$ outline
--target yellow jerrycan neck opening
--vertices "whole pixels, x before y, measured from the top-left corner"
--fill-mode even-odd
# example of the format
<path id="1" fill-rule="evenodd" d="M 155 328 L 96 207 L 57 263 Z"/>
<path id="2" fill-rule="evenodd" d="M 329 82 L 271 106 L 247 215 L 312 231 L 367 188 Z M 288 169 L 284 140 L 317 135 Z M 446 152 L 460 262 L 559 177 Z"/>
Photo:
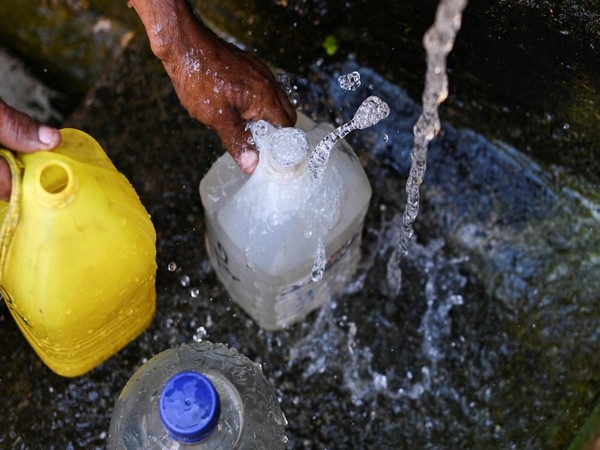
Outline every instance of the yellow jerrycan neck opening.
<path id="1" fill-rule="evenodd" d="M 77 180 L 70 166 L 62 161 L 47 161 L 39 166 L 36 170 L 35 174 L 36 192 L 38 200 L 43 204 L 47 206 L 56 207 L 66 205 L 74 198 L 77 187 Z"/>

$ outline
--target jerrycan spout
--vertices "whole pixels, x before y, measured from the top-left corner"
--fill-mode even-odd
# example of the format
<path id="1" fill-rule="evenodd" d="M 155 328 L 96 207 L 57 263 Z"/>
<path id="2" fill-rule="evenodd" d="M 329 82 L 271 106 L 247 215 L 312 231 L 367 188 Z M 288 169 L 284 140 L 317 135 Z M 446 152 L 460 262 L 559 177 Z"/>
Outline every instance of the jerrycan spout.
<path id="1" fill-rule="evenodd" d="M 265 155 L 259 162 L 259 168 L 268 167 L 270 171 L 281 179 L 286 178 L 290 178 L 300 175 L 304 170 L 307 158 L 310 151 L 309 144 L 305 132 L 297 128 L 292 127 L 280 128 L 276 128 L 264 120 L 260 120 L 256 122 L 251 123 L 249 127 L 256 145 Z"/>
<path id="2" fill-rule="evenodd" d="M 71 202 L 74 198 L 77 191 L 77 179 L 70 165 L 61 161 L 47 161 L 38 167 L 35 174 L 35 190 L 38 201 L 43 205 L 49 207 L 61 207 Z"/>

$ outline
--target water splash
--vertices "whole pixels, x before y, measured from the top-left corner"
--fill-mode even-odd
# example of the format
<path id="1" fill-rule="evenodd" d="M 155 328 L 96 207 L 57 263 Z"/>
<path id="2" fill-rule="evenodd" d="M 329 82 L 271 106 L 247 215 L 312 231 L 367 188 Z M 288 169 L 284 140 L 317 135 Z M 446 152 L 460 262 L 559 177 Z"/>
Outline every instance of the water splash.
<path id="1" fill-rule="evenodd" d="M 357 70 L 350 73 L 342 75 L 338 77 L 338 82 L 341 88 L 348 91 L 355 91 L 361 85 L 360 74 Z"/>
<path id="2" fill-rule="evenodd" d="M 344 387 L 349 390 L 353 403 L 360 405 L 366 402 L 377 402 L 377 395 L 383 395 L 393 401 L 401 401 L 406 398 L 416 400 L 425 395 L 436 396 L 438 392 L 452 390 L 451 382 L 442 366 L 449 347 L 452 321 L 450 314 L 453 308 L 463 304 L 462 291 L 468 280 L 458 271 L 465 258 L 448 259 L 443 255 L 444 242 L 439 240 L 430 242 L 426 247 L 413 243 L 411 248 L 420 271 L 427 274 L 424 292 L 427 308 L 421 317 L 418 329 L 421 341 L 416 365 L 403 373 L 391 372 L 382 373 L 377 370 L 373 351 L 368 343 L 361 343 L 358 337 L 359 325 L 344 316 L 340 319 L 336 317 L 337 305 L 333 301 L 321 309 L 308 334 L 290 348 L 289 366 L 304 364 L 303 377 L 307 379 L 315 375 L 338 369 L 343 373 Z"/>
<path id="3" fill-rule="evenodd" d="M 188 275 L 184 275 L 180 278 L 180 282 L 181 286 L 186 287 L 188 287 L 190 284 L 191 280 L 189 276 Z"/>
<path id="4" fill-rule="evenodd" d="M 281 128 L 271 135 L 268 156 L 271 162 L 277 167 L 281 169 L 288 169 L 293 168 L 305 160 L 309 150 L 309 144 L 305 133 L 301 130 L 297 128 Z"/>
<path id="5" fill-rule="evenodd" d="M 411 156 L 412 162 L 406 186 L 407 200 L 398 242 L 396 247 L 388 262 L 387 269 L 387 280 L 391 294 L 398 295 L 401 285 L 401 271 L 399 266 L 401 258 L 407 254 L 410 242 L 414 233 L 413 224 L 419 213 L 419 189 L 426 171 L 427 151 L 428 144 L 439 133 L 441 126 L 438 111 L 438 107 L 446 98 L 448 94 L 448 80 L 446 72 L 446 59 L 453 47 L 456 36 L 460 28 L 462 19 L 462 13 L 467 4 L 467 0 L 442 0 L 438 6 L 434 23 L 425 34 L 423 41 L 427 56 L 427 68 L 425 80 L 425 86 L 422 97 L 423 111 L 414 127 L 414 144 Z"/>
<path id="6" fill-rule="evenodd" d="M 358 129 L 364 129 L 374 125 L 389 115 L 390 109 L 386 102 L 375 96 L 370 96 L 362 102 L 354 116 L 350 121 L 342 125 L 323 138 L 317 145 L 309 158 L 308 167 L 314 178 L 317 179 L 321 177 L 326 168 L 330 153 L 334 145 L 352 131 Z"/>
<path id="7" fill-rule="evenodd" d="M 324 274 L 326 266 L 326 249 L 323 241 L 320 239 L 317 245 L 315 258 L 313 264 L 311 276 L 312 281 L 317 282 L 321 280 Z"/>
<path id="8" fill-rule="evenodd" d="M 204 326 L 201 326 L 197 327 L 195 332 L 192 338 L 194 342 L 200 342 L 208 338 L 209 334 L 207 330 Z"/>
<path id="9" fill-rule="evenodd" d="M 259 147 L 266 145 L 266 141 L 270 131 L 273 127 L 267 121 L 263 120 L 259 120 L 255 122 L 249 122 L 246 127 L 246 129 L 250 130 L 252 138 L 252 143 Z"/>

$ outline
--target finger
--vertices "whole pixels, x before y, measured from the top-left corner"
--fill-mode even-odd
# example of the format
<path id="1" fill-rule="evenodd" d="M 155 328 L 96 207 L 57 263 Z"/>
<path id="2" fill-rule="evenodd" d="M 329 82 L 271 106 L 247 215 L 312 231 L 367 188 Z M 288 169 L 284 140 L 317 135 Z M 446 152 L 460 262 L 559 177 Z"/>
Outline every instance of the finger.
<path id="1" fill-rule="evenodd" d="M 238 117 L 236 118 L 221 122 L 220 126 L 215 129 L 224 145 L 226 149 L 231 155 L 243 172 L 249 174 L 253 173 L 258 163 L 259 155 L 257 149 L 252 143 L 252 136 L 246 125 L 246 121 Z"/>
<path id="2" fill-rule="evenodd" d="M 12 150 L 24 152 L 30 152 L 40 150 L 50 150 L 56 147 L 60 142 L 60 135 L 57 129 L 41 124 L 25 114 L 12 108 L 0 99 L 0 144 Z"/>
<path id="3" fill-rule="evenodd" d="M 253 117 L 254 120 L 260 119 L 265 120 L 275 126 L 290 127 L 295 125 L 297 118 L 297 112 L 286 97 L 285 99 L 277 99 L 274 106 L 263 109 L 262 113 L 256 117 Z"/>
<path id="4" fill-rule="evenodd" d="M 245 129 L 245 125 L 237 128 L 232 132 L 228 133 L 224 139 L 222 138 L 224 144 L 227 150 L 232 156 L 242 171 L 247 174 L 252 174 L 258 164 L 259 154 L 255 146 L 250 143 L 251 137 L 251 133 Z"/>
<path id="5" fill-rule="evenodd" d="M 11 189 L 12 188 L 11 183 L 11 172 L 7 162 L 2 158 L 0 158 L 0 200 L 4 201 L 8 201 L 10 199 Z"/>
<path id="6" fill-rule="evenodd" d="M 249 150 L 242 151 L 236 161 L 243 172 L 247 174 L 252 174 L 256 168 L 258 164 L 259 158 L 258 152 L 256 150 L 252 150 L 248 149 Z"/>
<path id="7" fill-rule="evenodd" d="M 261 95 L 254 97 L 249 105 L 243 108 L 242 118 L 248 121 L 264 120 L 278 127 L 291 127 L 295 125 L 297 118 L 297 114 L 295 109 L 290 102 L 287 96 L 273 80 L 273 84 L 267 86 L 261 91 Z"/>
<path id="8" fill-rule="evenodd" d="M 291 127 L 295 125 L 297 120 L 297 113 L 296 109 L 292 105 L 287 95 L 279 88 L 277 90 L 278 98 L 280 106 L 279 108 L 274 108 L 270 110 L 273 114 L 272 121 L 281 125 L 285 127 Z"/>

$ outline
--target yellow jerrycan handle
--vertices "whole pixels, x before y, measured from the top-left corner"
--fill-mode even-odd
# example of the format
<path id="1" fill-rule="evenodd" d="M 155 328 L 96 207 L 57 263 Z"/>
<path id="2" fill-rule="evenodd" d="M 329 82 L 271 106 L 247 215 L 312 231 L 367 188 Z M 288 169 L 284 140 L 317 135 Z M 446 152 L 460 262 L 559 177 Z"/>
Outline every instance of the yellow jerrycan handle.
<path id="1" fill-rule="evenodd" d="M 138 336 L 150 324 L 155 310 L 156 236 L 150 217 L 129 181 L 115 167 L 98 143 L 83 131 L 63 128 L 61 144 L 55 150 L 22 154 L 0 149 L 0 155 L 9 165 L 12 176 L 10 202 L 0 202 L 0 291 L 15 321 L 30 344 L 47 366 L 59 375 L 71 377 L 82 375 L 110 357 Z"/>
<path id="2" fill-rule="evenodd" d="M 6 202 L 0 201 L 0 220 L 1 224 L 0 231 L 0 287 L 2 284 L 2 276 L 4 272 L 4 266 L 9 247 L 12 241 L 12 237 L 18 223 L 20 206 L 22 180 L 21 175 L 23 166 L 15 157 L 13 153 L 7 150 L 0 149 L 0 157 L 4 158 L 8 165 L 11 172 L 11 195 L 10 202 Z"/>

